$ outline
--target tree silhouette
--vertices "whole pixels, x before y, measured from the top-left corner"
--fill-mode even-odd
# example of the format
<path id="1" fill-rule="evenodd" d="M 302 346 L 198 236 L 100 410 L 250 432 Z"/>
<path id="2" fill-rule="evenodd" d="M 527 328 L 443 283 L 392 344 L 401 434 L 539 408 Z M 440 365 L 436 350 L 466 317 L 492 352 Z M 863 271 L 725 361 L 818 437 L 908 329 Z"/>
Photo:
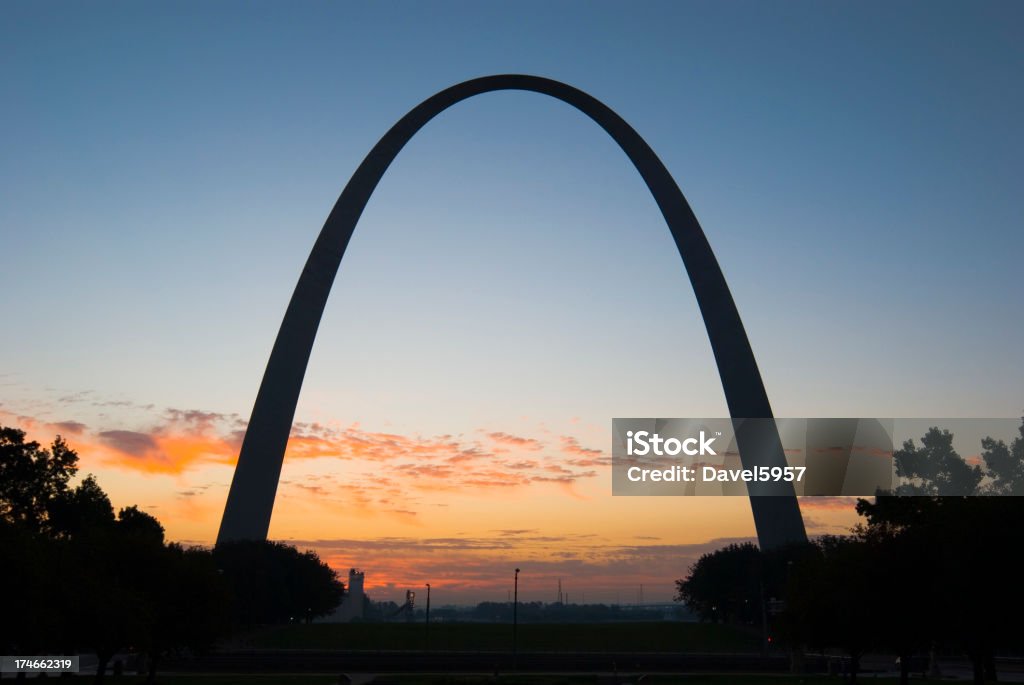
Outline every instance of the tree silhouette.
<path id="1" fill-rule="evenodd" d="M 38 442 L 25 442 L 25 432 L 19 429 L 0 426 L 0 520 L 13 524 L 25 526 L 32 530 L 41 531 L 47 523 L 50 506 L 59 497 L 66 493 L 70 479 L 77 473 L 78 456 L 58 435 L 49 450 L 42 448 Z"/>
<path id="2" fill-rule="evenodd" d="M 997 441 L 990 437 L 982 440 L 982 457 L 991 481 L 986 489 L 987 494 L 1022 496 L 1024 492 L 1024 417 L 1018 430 L 1019 434 L 1008 447 L 1002 440 Z"/>
<path id="3" fill-rule="evenodd" d="M 938 637 L 938 627 L 943 619 L 944 603 L 937 598 L 942 597 L 941 544 L 936 538 L 934 528 L 916 526 L 897 529 L 885 526 L 859 526 L 858 535 L 860 542 L 868 552 L 867 560 L 871 565 L 870 574 L 877 580 L 872 591 L 872 605 L 876 614 L 873 618 L 872 629 L 878 647 L 898 655 L 900 664 L 900 682 L 904 685 L 908 682 L 913 657 L 928 650 Z M 927 500 L 927 498 L 899 498 L 903 500 Z M 876 525 L 881 518 L 875 517 Z"/>
<path id="4" fill-rule="evenodd" d="M 703 621 L 750 624 L 757 620 L 761 611 L 762 558 L 760 550 L 751 542 L 731 544 L 724 548 L 702 555 L 690 569 L 687 577 L 676 581 L 677 592 L 675 600 L 682 602 Z"/>
<path id="5" fill-rule="evenodd" d="M 118 522 L 121 533 L 127 539 L 137 540 L 142 543 L 159 546 L 164 543 L 164 528 L 155 517 L 139 509 L 136 505 L 120 509 L 118 516 Z"/>
<path id="6" fill-rule="evenodd" d="M 242 626 L 296 622 L 310 622 L 315 618 L 329 614 L 340 605 L 344 594 L 344 584 L 338 580 L 337 574 L 312 551 L 300 552 L 294 547 L 279 542 L 261 541 L 233 541 L 216 545 L 213 557 L 231 589 L 232 597 L 232 616 L 235 623 Z"/>
<path id="7" fill-rule="evenodd" d="M 122 508 L 116 516 L 109 498 L 91 474 L 72 488 L 70 482 L 77 473 L 77 454 L 58 438 L 48 450 L 25 440 L 25 432 L 0 426 L 0 586 L 9 590 L 0 624 L 0 652 L 11 654 L 72 653 L 86 646 L 95 649 L 99 661 L 94 682 L 102 682 L 111 658 L 121 648 L 143 649 L 150 655 L 150 683 L 154 678 L 161 653 L 183 646 L 198 652 L 209 647 L 227 630 L 228 596 L 210 551 L 165 544 L 164 530 L 159 521 L 136 506 Z"/>
<path id="8" fill-rule="evenodd" d="M 734 545 L 701 556 L 686 578 L 676 581 L 678 601 L 685 601 L 702 619 L 753 622 L 751 610 L 759 584 L 770 594 L 785 588 L 786 608 L 776 624 L 794 647 L 841 648 L 850 656 L 850 680 L 856 680 L 860 655 L 877 648 L 900 655 L 902 684 L 908 682 L 911 657 L 931 648 L 967 654 L 973 666 L 975 684 L 995 679 L 995 653 L 1001 649 L 1018 649 L 1024 642 L 1024 599 L 1016 557 L 1024 547 L 1024 498 L 985 496 L 1024 494 L 1024 418 L 1018 434 L 1009 444 L 988 437 L 981 441 L 983 466 L 967 464 L 953 448 L 953 434 L 932 426 L 921 439 L 920 447 L 910 440 L 894 453 L 898 475 L 908 480 L 896 492 L 857 501 L 857 511 L 865 520 L 848 536 L 822 536 L 806 547 L 765 554 L 750 544 Z"/>
<path id="9" fill-rule="evenodd" d="M 1018 436 L 1010 444 L 987 437 L 981 441 L 983 468 L 966 464 L 952 448 L 952 434 L 935 427 L 929 429 L 918 449 L 909 441 L 894 453 L 899 474 L 913 480 L 895 491 L 899 494 L 929 495 L 904 497 L 880 494 L 872 501 L 858 500 L 857 511 L 867 519 L 859 534 L 887 549 L 880 562 L 890 569 L 889 579 L 902 589 L 885 615 L 890 647 L 903 654 L 929 646 L 941 646 L 967 654 L 973 664 L 975 683 L 995 678 L 994 655 L 999 647 L 1011 647 L 1024 641 L 1024 632 L 1017 621 L 1006 621 L 1007 616 L 1020 616 L 1024 610 L 1024 593 L 1019 588 L 1019 572 L 1011 560 L 1024 546 L 1024 528 L 1015 524 L 1024 518 L 1024 501 L 1018 497 L 979 496 L 1024 494 L 1024 418 Z"/>
<path id="10" fill-rule="evenodd" d="M 110 529 L 116 522 L 114 510 L 109 498 L 99 485 L 94 476 L 90 474 L 73 489 L 66 490 L 51 500 L 48 527 L 48 532 L 56 536 L 74 538 L 81 536 L 90 536 L 97 532 Z"/>
<path id="11" fill-rule="evenodd" d="M 58 436 L 49 449 L 42 448 L 38 442 L 25 440 L 25 431 L 0 425 L 0 586 L 6 589 L 4 616 L 0 623 L 0 651 L 7 653 L 44 654 L 70 645 L 73 639 L 73 629 L 68 620 L 68 607 L 74 606 L 75 592 L 64 571 L 75 566 L 67 546 L 52 537 L 52 514 L 56 504 L 69 496 L 68 484 L 77 472 L 78 455 Z"/>
<path id="12" fill-rule="evenodd" d="M 71 627 L 67 624 L 68 608 L 75 604 L 75 593 L 66 570 L 75 568 L 62 543 L 41 536 L 24 526 L 15 525 L 7 521 L 0 521 L 0 587 L 4 587 L 4 606 L 0 623 L 0 652 L 7 654 L 36 654 L 61 653 L 63 647 L 73 644 Z"/>
<path id="13" fill-rule="evenodd" d="M 905 441 L 901 449 L 894 451 L 893 455 L 896 465 L 897 476 L 910 480 L 897 487 L 896 494 L 905 495 L 943 495 L 964 496 L 976 493 L 984 475 L 980 467 L 968 465 L 952 447 L 953 433 L 932 426 L 922 438 L 919 449 L 912 440 Z"/>
<path id="14" fill-rule="evenodd" d="M 1017 524 L 1024 516 L 1024 501 L 1016 497 L 905 497 L 877 496 L 874 502 L 858 501 L 858 511 L 868 519 L 863 534 L 888 541 L 891 549 L 900 551 L 904 556 L 892 578 L 905 586 L 906 598 L 885 616 L 888 621 L 901 620 L 898 612 L 909 606 L 915 606 L 924 613 L 926 623 L 919 632 L 936 645 L 965 653 L 972 662 L 976 684 L 994 678 L 994 655 L 997 648 L 1018 646 L 1024 639 L 1024 631 L 1017 620 L 1007 620 L 1024 614 L 1024 593 L 1020 589 L 1019 569 L 1014 562 L 1018 551 L 1024 548 L 1024 528 Z"/>
<path id="15" fill-rule="evenodd" d="M 822 652 L 827 647 L 840 647 L 850 658 L 850 682 L 856 682 L 861 656 L 879 643 L 878 622 L 887 610 L 878 588 L 884 581 L 878 561 L 878 549 L 853 536 L 822 536 L 813 542 L 814 552 L 802 555 L 794 564 L 787 602 L 788 621 L 798 626 L 802 641 Z"/>

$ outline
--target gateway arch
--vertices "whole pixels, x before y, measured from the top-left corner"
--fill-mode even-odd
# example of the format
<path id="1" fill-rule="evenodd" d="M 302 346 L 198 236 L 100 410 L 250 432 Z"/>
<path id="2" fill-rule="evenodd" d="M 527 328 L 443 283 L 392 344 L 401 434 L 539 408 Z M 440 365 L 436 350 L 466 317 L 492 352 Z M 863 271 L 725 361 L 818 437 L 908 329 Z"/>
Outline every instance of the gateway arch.
<path id="1" fill-rule="evenodd" d="M 597 99 L 564 83 L 530 75 L 496 75 L 473 79 L 442 90 L 412 109 L 381 138 L 356 170 L 331 211 L 308 257 L 281 324 L 253 409 L 229 491 L 217 542 L 245 539 L 266 539 L 284 456 L 303 379 L 324 308 L 345 251 L 360 216 L 379 181 L 405 144 L 431 119 L 454 104 L 479 94 L 502 90 L 532 91 L 556 98 L 580 110 L 600 126 L 614 139 L 636 167 L 663 213 L 688 274 L 709 336 L 731 417 L 773 417 L 764 385 L 738 312 L 716 258 L 692 210 L 665 166 L 642 138 L 626 121 Z M 758 539 L 763 549 L 807 540 L 798 503 L 791 483 L 750 483 L 750 501 Z M 736 437 L 744 468 L 785 466 L 784 453 L 774 422 L 740 422 Z"/>

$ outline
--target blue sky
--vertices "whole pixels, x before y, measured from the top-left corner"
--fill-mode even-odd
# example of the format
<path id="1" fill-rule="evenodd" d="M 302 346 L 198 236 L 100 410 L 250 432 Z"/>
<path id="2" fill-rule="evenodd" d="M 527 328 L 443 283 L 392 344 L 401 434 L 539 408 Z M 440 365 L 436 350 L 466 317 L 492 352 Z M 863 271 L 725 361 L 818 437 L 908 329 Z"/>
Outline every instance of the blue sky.
<path id="1" fill-rule="evenodd" d="M 467 78 L 508 71 L 564 80 L 604 101 L 632 124 L 662 158 L 701 220 L 733 291 L 778 416 L 1016 416 L 1024 408 L 1020 305 L 1024 166 L 1023 9 L 1019 3 L 592 2 L 518 3 L 7 3 L 0 8 L 0 77 L 5 91 L 0 140 L 0 299 L 9 327 L 0 340 L 0 411 L 54 421 L 79 420 L 98 430 L 138 430 L 166 407 L 247 415 L 288 298 L 322 222 L 358 162 L 394 121 L 431 93 Z M 590 448 L 606 449 L 613 416 L 723 416 L 727 412 L 709 347 L 685 273 L 656 207 L 622 152 L 582 114 L 536 94 L 505 92 L 465 101 L 429 124 L 398 157 L 365 211 L 328 304 L 296 418 L 426 435 L 495 430 L 534 435 L 573 427 Z"/>

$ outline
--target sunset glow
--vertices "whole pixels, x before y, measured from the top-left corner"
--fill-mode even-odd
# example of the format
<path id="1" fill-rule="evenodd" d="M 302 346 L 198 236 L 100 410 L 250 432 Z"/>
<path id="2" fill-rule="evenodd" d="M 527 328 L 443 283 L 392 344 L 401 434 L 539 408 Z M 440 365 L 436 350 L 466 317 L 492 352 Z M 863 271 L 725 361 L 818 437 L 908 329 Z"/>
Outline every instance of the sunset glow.
<path id="1" fill-rule="evenodd" d="M 322 226 L 343 188 L 375 143 L 412 107 L 445 87 L 487 74 L 533 74 L 571 84 L 607 104 L 644 138 L 686 197 L 722 269 L 776 417 L 1017 417 L 1022 409 L 1024 319 L 1020 315 L 1024 93 L 1019 86 L 1021 4 L 915 4 L 609 3 L 425 3 L 240 3 L 230 1 L 165 5 L 4 2 L 0 36 L 6 101 L 0 163 L 0 296 L 6 323 L 0 342 L 0 420 L 44 444 L 61 434 L 81 456 L 79 478 L 92 472 L 117 507 L 137 505 L 159 518 L 170 540 L 209 547 L 215 540 L 243 437 L 282 318 Z M 305 372 L 270 525 L 270 537 L 316 550 L 345 577 L 352 566 L 365 570 L 368 595 L 386 601 L 430 582 L 437 605 L 505 599 L 518 566 L 522 599 L 552 601 L 560 578 L 573 600 L 622 602 L 670 602 L 674 583 L 703 552 L 757 535 L 747 497 L 613 497 L 610 460 L 614 417 L 729 417 L 720 371 L 703 321 L 721 314 L 721 299 L 702 308 L 667 222 L 639 172 L 603 129 L 571 106 L 535 92 L 500 90 L 461 102 L 430 120 L 388 167 L 344 252 Z M 809 535 L 846 532 L 859 521 L 851 499 L 822 497 L 799 503 Z"/>

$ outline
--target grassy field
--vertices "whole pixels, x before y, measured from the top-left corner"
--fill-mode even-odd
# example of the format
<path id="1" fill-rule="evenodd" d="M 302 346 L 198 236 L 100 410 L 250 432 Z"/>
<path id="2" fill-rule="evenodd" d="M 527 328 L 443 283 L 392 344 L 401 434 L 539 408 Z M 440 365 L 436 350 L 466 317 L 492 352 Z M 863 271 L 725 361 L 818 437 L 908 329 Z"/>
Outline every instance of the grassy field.
<path id="1" fill-rule="evenodd" d="M 507 675 L 496 678 L 480 676 L 451 676 L 404 675 L 400 676 L 382 676 L 372 681 L 372 685 L 615 685 L 611 676 L 525 676 Z M 841 685 L 846 680 L 836 676 L 826 676 L 712 675 L 653 675 L 644 677 L 638 685 Z M 308 675 L 230 675 L 206 676 L 164 675 L 157 678 L 158 685 L 338 685 L 337 676 Z M 134 677 L 108 678 L 107 682 L 120 685 L 143 685 L 145 678 Z M 895 678 L 870 678 L 871 685 L 893 685 L 899 681 Z M 627 675 L 620 678 L 620 685 L 636 685 L 636 679 Z"/>
<path id="2" fill-rule="evenodd" d="M 431 623 L 428 643 L 424 624 L 388 624 L 358 623 L 353 624 L 322 624 L 282 626 L 262 629 L 241 637 L 237 646 L 254 648 L 309 649 L 394 650 L 508 651 L 511 647 L 512 626 L 504 624 Z M 659 652 L 754 652 L 760 648 L 760 636 L 756 633 L 724 625 L 672 622 L 660 623 L 548 624 L 519 624 L 518 643 L 520 651 L 602 651 Z"/>

